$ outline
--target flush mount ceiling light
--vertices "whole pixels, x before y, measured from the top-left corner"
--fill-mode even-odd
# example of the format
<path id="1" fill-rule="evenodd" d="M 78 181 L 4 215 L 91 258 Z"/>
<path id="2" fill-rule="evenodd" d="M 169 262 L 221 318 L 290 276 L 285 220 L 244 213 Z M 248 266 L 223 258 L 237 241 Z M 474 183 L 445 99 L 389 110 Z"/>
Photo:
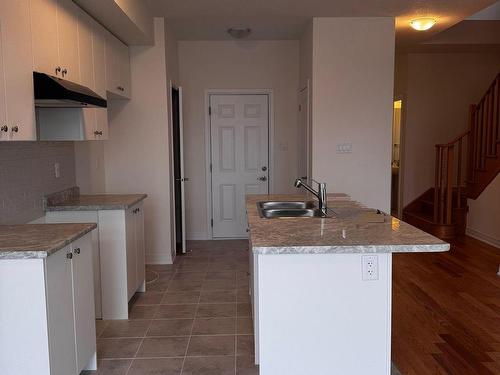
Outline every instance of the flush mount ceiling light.
<path id="1" fill-rule="evenodd" d="M 229 28 L 227 31 L 230 36 L 236 39 L 240 39 L 245 38 L 250 35 L 252 30 L 249 28 L 240 28 L 232 27 L 234 28 Z"/>
<path id="2" fill-rule="evenodd" d="M 410 21 L 410 26 L 414 29 L 418 31 L 423 31 L 428 30 L 433 27 L 436 23 L 436 19 L 429 17 L 424 17 L 420 18 L 414 19 Z"/>

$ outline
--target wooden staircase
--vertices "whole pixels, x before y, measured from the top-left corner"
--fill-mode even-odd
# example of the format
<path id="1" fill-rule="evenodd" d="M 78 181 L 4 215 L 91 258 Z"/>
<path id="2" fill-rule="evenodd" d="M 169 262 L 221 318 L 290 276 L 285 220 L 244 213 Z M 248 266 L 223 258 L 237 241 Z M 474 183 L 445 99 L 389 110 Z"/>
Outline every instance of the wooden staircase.
<path id="1" fill-rule="evenodd" d="M 500 172 L 500 75 L 499 73 L 479 103 L 470 107 L 469 129 L 449 143 L 436 145 L 435 182 L 433 186 L 403 209 L 403 220 L 422 229 L 442 239 L 452 239 L 465 233 L 468 212 L 467 199 L 477 199 L 484 190 Z"/>

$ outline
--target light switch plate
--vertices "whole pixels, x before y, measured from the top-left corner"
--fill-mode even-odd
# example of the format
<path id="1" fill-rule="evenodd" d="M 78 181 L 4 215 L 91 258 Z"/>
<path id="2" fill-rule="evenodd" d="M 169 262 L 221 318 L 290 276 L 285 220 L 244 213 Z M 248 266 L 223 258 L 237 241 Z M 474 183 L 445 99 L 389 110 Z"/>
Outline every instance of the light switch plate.
<path id="1" fill-rule="evenodd" d="M 352 153 L 352 143 L 339 143 L 341 144 L 337 144 L 336 149 L 337 154 L 341 154 Z"/>

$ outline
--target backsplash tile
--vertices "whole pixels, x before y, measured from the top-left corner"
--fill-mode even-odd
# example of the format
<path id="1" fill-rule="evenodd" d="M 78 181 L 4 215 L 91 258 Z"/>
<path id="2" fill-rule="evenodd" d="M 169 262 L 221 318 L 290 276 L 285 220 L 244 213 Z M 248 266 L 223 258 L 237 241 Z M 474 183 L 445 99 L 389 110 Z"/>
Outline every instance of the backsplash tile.
<path id="1" fill-rule="evenodd" d="M 75 162 L 73 142 L 0 142 L 0 224 L 18 224 L 27 222 L 43 216 L 43 199 L 44 195 L 66 189 L 76 184 L 75 171 Z M 54 166 L 56 162 L 60 164 L 60 177 L 55 179 Z"/>

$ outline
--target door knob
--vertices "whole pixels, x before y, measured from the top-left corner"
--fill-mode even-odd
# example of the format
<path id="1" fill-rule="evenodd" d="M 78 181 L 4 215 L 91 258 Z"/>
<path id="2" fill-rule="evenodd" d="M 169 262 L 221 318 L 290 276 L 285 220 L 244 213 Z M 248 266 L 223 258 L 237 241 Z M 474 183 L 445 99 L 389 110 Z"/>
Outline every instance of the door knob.
<path id="1" fill-rule="evenodd" d="M 265 176 L 261 176 L 263 177 L 259 177 L 258 180 L 263 181 L 267 181 L 267 177 Z"/>
<path id="2" fill-rule="evenodd" d="M 261 171 L 267 171 L 267 167 L 265 166 L 264 165 L 261 169 L 263 170 Z"/>

